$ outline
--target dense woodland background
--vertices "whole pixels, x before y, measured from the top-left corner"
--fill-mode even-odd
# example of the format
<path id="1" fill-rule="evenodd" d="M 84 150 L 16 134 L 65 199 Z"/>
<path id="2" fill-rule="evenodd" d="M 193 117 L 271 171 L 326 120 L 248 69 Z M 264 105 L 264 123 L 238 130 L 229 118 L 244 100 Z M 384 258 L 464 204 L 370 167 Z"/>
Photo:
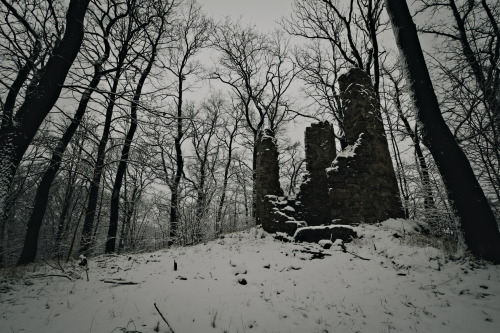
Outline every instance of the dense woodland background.
<path id="1" fill-rule="evenodd" d="M 60 95 L 44 94 L 46 87 L 59 85 L 61 65 L 54 67 L 52 61 L 67 44 L 78 40 L 78 27 L 70 26 L 86 1 L 34 0 L 0 1 L 0 103 L 2 112 L 0 139 L 0 266 L 46 259 L 66 260 L 80 253 L 137 252 L 167 247 L 169 243 L 192 244 L 213 238 L 219 234 L 253 226 L 253 199 L 254 141 L 259 130 L 269 128 L 277 133 L 280 156 L 281 184 L 287 195 L 295 196 L 304 168 L 302 134 L 293 133 L 308 123 L 326 119 L 334 124 L 339 151 L 344 147 L 342 103 L 338 96 L 337 78 L 351 67 L 361 67 L 370 75 L 381 102 L 384 123 L 406 216 L 428 222 L 432 232 L 456 243 L 461 242 L 459 226 L 433 158 L 421 139 L 421 124 L 415 120 L 411 98 L 393 42 L 390 23 L 382 0 L 318 1 L 294 0 L 292 16 L 282 18 L 279 30 L 265 34 L 256 26 L 243 25 L 236 17 L 216 22 L 205 14 L 202 4 L 189 0 L 92 0 L 85 14 L 83 41 L 64 81 Z M 500 5 L 497 1 L 417 0 L 411 7 L 420 37 L 433 44 L 425 55 L 443 118 L 466 155 L 498 221 L 500 214 L 500 30 Z M 50 97 L 57 101 L 46 116 L 33 116 L 29 110 L 46 105 L 32 96 Z M 19 141 L 26 151 L 17 151 Z M 14 149 L 16 158 L 6 158 Z"/>

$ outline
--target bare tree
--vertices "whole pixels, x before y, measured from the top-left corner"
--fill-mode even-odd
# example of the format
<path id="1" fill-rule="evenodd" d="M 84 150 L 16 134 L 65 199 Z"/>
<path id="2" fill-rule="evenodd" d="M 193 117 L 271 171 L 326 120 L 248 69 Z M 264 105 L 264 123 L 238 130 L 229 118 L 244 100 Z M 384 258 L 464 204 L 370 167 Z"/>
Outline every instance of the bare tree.
<path id="1" fill-rule="evenodd" d="M 299 142 L 291 142 L 287 140 L 287 141 L 279 143 L 280 151 L 279 159 L 280 169 L 280 179 L 284 180 L 286 194 L 292 197 L 296 195 L 297 187 L 301 180 L 300 177 L 305 170 L 305 161 L 303 148 Z"/>
<path id="2" fill-rule="evenodd" d="M 179 219 L 179 188 L 184 171 L 184 160 L 182 150 L 182 144 L 185 135 L 184 120 L 186 116 L 185 107 L 185 92 L 190 89 L 190 82 L 200 74 L 200 63 L 194 59 L 200 50 L 207 46 L 208 38 L 212 28 L 212 22 L 203 14 L 199 5 L 195 1 L 189 0 L 180 11 L 180 17 L 178 23 L 174 25 L 174 29 L 178 34 L 176 38 L 177 42 L 168 49 L 162 59 L 162 67 L 175 78 L 174 91 L 169 95 L 173 100 L 173 114 L 170 115 L 175 119 L 176 132 L 174 137 L 175 163 L 175 169 L 172 174 L 168 173 L 164 157 L 162 158 L 167 184 L 171 192 L 170 205 L 170 236 L 173 241 L 176 236 L 176 230 Z M 160 147 L 163 157 L 165 153 L 164 147 Z"/>
<path id="3" fill-rule="evenodd" d="M 384 77 L 389 80 L 383 88 L 388 90 L 386 98 L 391 101 L 391 106 L 396 112 L 397 120 L 404 126 L 401 132 L 405 137 L 409 137 L 413 145 L 417 164 L 418 164 L 419 175 L 421 178 L 421 188 L 423 189 L 424 209 L 424 216 L 431 217 L 434 213 L 436 208 L 432 191 L 430 172 L 424 153 L 419 132 L 419 127 L 417 122 L 412 126 L 406 112 L 403 109 L 405 103 L 403 94 L 405 89 L 402 74 L 398 68 L 384 69 Z M 439 227 L 434 224 L 434 231 L 438 232 Z M 405 183 L 404 179 L 400 184 Z M 404 193 L 408 191 L 401 191 Z"/>
<path id="4" fill-rule="evenodd" d="M 455 140 L 453 135 L 443 119 L 426 64 L 414 24 L 406 2 L 395 0 L 385 0 L 386 7 L 389 14 L 401 58 L 405 64 L 404 69 L 412 96 L 418 121 L 422 124 L 421 132 L 423 141 L 430 151 L 436 163 L 447 190 L 450 201 L 461 222 L 466 243 L 473 254 L 477 256 L 500 264 L 500 235 L 494 215 L 465 155 Z"/>
<path id="5" fill-rule="evenodd" d="M 211 77 L 218 80 L 227 85 L 237 100 L 246 122 L 246 128 L 252 133 L 253 159 L 252 165 L 255 181 L 256 142 L 258 133 L 266 126 L 275 131 L 292 118 L 291 109 L 292 100 L 289 95 L 289 90 L 299 71 L 291 56 L 289 40 L 280 32 L 276 32 L 270 37 L 259 33 L 252 27 L 244 27 L 237 23 L 228 21 L 218 27 L 212 41 L 213 45 L 218 52 L 220 56 Z"/>
<path id="6" fill-rule="evenodd" d="M 118 227 L 120 192 L 129 159 L 129 155 L 133 139 L 136 132 L 138 119 L 137 112 L 140 105 L 140 100 L 145 83 L 155 63 L 160 43 L 165 39 L 166 35 L 169 31 L 167 25 L 168 16 L 170 15 L 174 5 L 174 1 L 166 4 L 158 3 L 152 3 L 150 7 L 145 9 L 145 13 L 140 14 L 148 19 L 158 17 L 158 22 L 153 22 L 151 28 L 156 36 L 146 31 L 145 36 L 147 37 L 150 49 L 146 54 L 141 54 L 140 58 L 142 58 L 145 68 L 136 67 L 141 74 L 137 83 L 131 103 L 130 110 L 130 124 L 125 138 L 117 171 L 113 186 L 110 211 L 110 222 L 109 226 L 105 252 L 110 253 L 115 251 L 117 231 Z"/>
<path id="7" fill-rule="evenodd" d="M 194 189 L 195 195 L 194 210 L 195 208 L 195 215 L 191 222 L 194 230 L 193 239 L 194 243 L 200 241 L 202 237 L 202 222 L 208 219 L 209 215 L 209 207 L 217 190 L 217 182 L 219 178 L 216 174 L 218 169 L 221 148 L 221 144 L 217 140 L 219 136 L 217 135 L 221 128 L 222 117 L 227 110 L 224 107 L 224 101 L 221 96 L 215 95 L 206 99 L 197 110 L 197 116 L 193 115 L 191 120 L 192 124 L 190 134 L 193 151 L 194 155 L 191 162 L 187 164 L 190 176 L 186 178 L 191 184 Z"/>
<path id="8" fill-rule="evenodd" d="M 39 234 L 42 223 L 47 207 L 50 189 L 54 179 L 60 168 L 64 153 L 68 145 L 80 124 L 84 115 L 87 110 L 87 106 L 93 93 L 104 75 L 103 65 L 110 56 L 111 49 L 108 38 L 112 28 L 119 20 L 124 18 L 129 13 L 126 10 L 112 18 L 109 16 L 111 12 L 115 12 L 119 6 L 115 4 L 111 4 L 108 8 L 98 8 L 103 13 L 99 16 L 93 8 L 91 8 L 90 23 L 87 24 L 88 29 L 97 26 L 102 34 L 100 37 L 98 32 L 94 30 L 92 36 L 102 40 L 103 47 L 102 54 L 93 61 L 94 72 L 87 87 L 85 89 L 82 95 L 77 109 L 67 128 L 54 150 L 47 170 L 44 174 L 38 188 L 34 203 L 34 207 L 29 220 L 23 250 L 19 259 L 18 265 L 30 263 L 34 261 L 36 256 Z M 97 42 L 92 38 L 92 42 Z"/>
<path id="9" fill-rule="evenodd" d="M 380 87 L 382 55 L 384 51 L 380 49 L 378 40 L 379 34 L 385 30 L 386 24 L 381 18 L 384 6 L 382 0 L 365 0 L 349 1 L 323 0 L 317 1 L 295 0 L 293 4 L 293 13 L 290 18 L 282 20 L 281 25 L 291 34 L 312 41 L 297 51 L 297 62 L 302 71 L 300 76 L 304 83 L 304 92 L 314 102 L 309 107 L 317 107 L 316 118 L 331 120 L 337 125 L 336 136 L 339 140 L 342 149 L 348 145 L 344 137 L 343 117 L 342 104 L 339 96 L 337 79 L 342 72 L 351 67 L 358 67 L 366 71 L 371 77 L 374 83 L 375 91 L 379 94 Z"/>
<path id="10" fill-rule="evenodd" d="M 500 200 L 500 175 L 498 171 L 500 166 L 500 102 L 498 95 L 500 88 L 500 5 L 494 1 L 467 1 L 459 0 L 433 1 L 419 1 L 418 13 L 430 19 L 419 30 L 435 37 L 434 50 L 429 56 L 434 64 L 432 73 L 436 78 L 436 85 L 442 111 L 455 136 L 471 161 L 474 170 L 485 190 L 490 193 L 490 198 L 495 198 L 492 202 Z M 496 207 L 498 215 L 500 213 L 500 207 Z"/>
<path id="11" fill-rule="evenodd" d="M 0 224 L 4 223 L 4 217 L 5 201 L 14 176 L 23 156 L 28 148 L 42 122 L 56 102 L 59 96 L 64 82 L 72 64 L 78 53 L 83 39 L 84 32 L 83 23 L 89 0 L 71 0 L 67 9 L 64 33 L 60 39 L 56 36 L 57 40 L 56 45 L 44 63 L 43 67 L 32 80 L 28 81 L 34 68 L 34 64 L 40 53 L 40 36 L 33 27 L 16 8 L 5 0 L 2 0 L 3 8 L 9 22 L 13 16 L 21 32 L 36 41 L 28 57 L 21 59 L 19 70 L 15 74 L 15 79 L 8 84 L 7 96 L 2 104 L 2 116 L 0 130 Z M 13 40 L 20 33 L 13 28 L 6 38 Z M 29 82 L 29 88 L 24 97 L 20 95 L 21 89 Z M 57 24 L 55 29 L 60 31 L 61 27 Z"/>
<path id="12" fill-rule="evenodd" d="M 137 59 L 144 50 L 145 46 L 143 41 L 145 29 L 152 24 L 152 17 L 139 17 L 138 14 L 142 9 L 141 5 L 137 5 L 136 1 L 132 1 L 127 4 L 129 14 L 126 18 L 126 23 L 119 26 L 117 31 L 113 33 L 113 43 L 117 53 L 113 60 L 112 67 L 105 70 L 109 73 L 114 73 L 110 79 L 110 89 L 106 103 L 105 117 L 101 137 L 99 141 L 92 179 L 90 183 L 89 195 L 82 232 L 79 252 L 86 254 L 90 251 L 92 243 L 92 233 L 94 229 L 94 221 L 98 204 L 100 185 L 105 164 L 106 150 L 111 131 L 111 126 L 113 119 L 113 114 L 118 101 L 120 84 L 122 76 L 126 71 Z"/>
<path id="13" fill-rule="evenodd" d="M 222 143 L 227 153 L 222 159 L 225 160 L 222 184 L 220 197 L 216 211 L 215 226 L 215 231 L 218 235 L 222 230 L 221 223 L 226 202 L 229 181 L 231 177 L 230 171 L 234 163 L 234 153 L 237 144 L 236 139 L 240 130 L 240 124 L 242 120 L 242 113 L 240 112 L 233 116 L 230 116 L 228 111 L 228 115 L 224 124 L 222 133 L 219 135 L 223 136 L 218 138 Z M 234 108 L 239 107 L 233 105 Z"/>

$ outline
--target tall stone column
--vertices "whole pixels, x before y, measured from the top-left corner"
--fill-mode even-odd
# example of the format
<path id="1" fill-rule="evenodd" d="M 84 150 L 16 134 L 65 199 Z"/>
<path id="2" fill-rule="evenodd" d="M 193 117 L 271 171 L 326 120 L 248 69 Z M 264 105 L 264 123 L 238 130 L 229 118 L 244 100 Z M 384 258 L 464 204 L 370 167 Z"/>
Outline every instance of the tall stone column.
<path id="1" fill-rule="evenodd" d="M 278 151 L 274 134 L 271 130 L 266 129 L 258 133 L 256 152 L 256 168 L 255 191 L 255 209 L 256 223 L 257 225 L 262 224 L 262 218 L 267 214 L 264 203 L 264 199 L 266 195 L 270 195 L 283 196 L 283 191 L 280 186 L 279 177 Z"/>
<path id="2" fill-rule="evenodd" d="M 380 111 L 380 104 L 369 77 L 364 71 L 358 68 L 354 68 L 339 78 L 340 95 L 344 106 L 344 126 L 348 147 L 338 154 L 331 167 L 327 169 L 327 174 L 332 218 L 341 223 L 356 223 L 363 222 L 368 223 L 380 221 L 390 218 L 404 217 L 396 177 L 393 167 Z"/>
<path id="3" fill-rule="evenodd" d="M 307 172 L 300 187 L 300 191 L 297 198 L 301 202 L 303 218 L 309 226 L 327 225 L 331 223 L 330 201 L 329 201 L 327 181 L 325 169 L 331 165 L 336 156 L 335 139 L 335 135 L 331 124 L 326 121 L 325 122 L 315 123 L 305 129 L 305 146 L 306 168 Z"/>

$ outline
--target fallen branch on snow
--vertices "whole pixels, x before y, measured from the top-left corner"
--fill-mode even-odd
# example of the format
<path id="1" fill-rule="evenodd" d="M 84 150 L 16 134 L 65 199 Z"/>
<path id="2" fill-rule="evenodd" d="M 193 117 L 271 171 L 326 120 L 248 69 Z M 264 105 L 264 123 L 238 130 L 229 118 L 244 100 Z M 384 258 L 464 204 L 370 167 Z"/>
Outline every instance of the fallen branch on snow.
<path id="1" fill-rule="evenodd" d="M 358 255 L 356 253 L 345 250 L 343 252 L 349 253 L 350 254 L 360 259 L 368 261 L 370 260 L 369 258 L 365 258 Z"/>
<path id="2" fill-rule="evenodd" d="M 73 281 L 73 278 L 66 274 L 37 274 L 29 276 L 31 278 L 37 278 L 54 277 L 62 277 L 66 278 L 71 281 Z"/>
<path id="3" fill-rule="evenodd" d="M 103 279 L 102 282 L 107 283 L 115 284 L 126 285 L 135 285 L 140 284 L 137 282 L 129 281 L 121 279 Z"/>
<path id="4" fill-rule="evenodd" d="M 314 251 L 306 249 L 299 249 L 293 251 L 298 251 L 304 253 L 312 254 L 313 256 L 312 255 L 311 259 L 321 259 L 326 256 L 331 256 L 331 254 L 323 252 L 318 251 Z"/>
<path id="5" fill-rule="evenodd" d="M 172 333 L 176 333 L 174 331 L 166 319 L 158 308 L 155 302 L 154 305 L 154 306 L 157 311 L 161 317 L 167 325 Z"/>

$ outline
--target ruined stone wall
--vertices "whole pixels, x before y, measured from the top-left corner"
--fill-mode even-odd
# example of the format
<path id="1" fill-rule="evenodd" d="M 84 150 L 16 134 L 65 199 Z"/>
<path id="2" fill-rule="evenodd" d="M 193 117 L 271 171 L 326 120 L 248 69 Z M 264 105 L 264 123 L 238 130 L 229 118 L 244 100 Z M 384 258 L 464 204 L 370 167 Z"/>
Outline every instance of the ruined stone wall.
<path id="1" fill-rule="evenodd" d="M 331 209 L 331 217 L 339 223 L 357 223 L 362 222 L 369 223 L 403 216 L 398 187 L 391 159 L 382 121 L 379 102 L 368 75 L 359 68 L 355 68 L 339 78 L 340 95 L 344 105 L 344 126 L 346 138 L 349 146 L 337 155 L 330 168 L 327 169 L 327 176 Z"/>
<path id="2" fill-rule="evenodd" d="M 259 132 L 256 144 L 256 168 L 255 191 L 255 207 L 256 223 L 257 225 L 262 224 L 263 216 L 266 215 L 266 211 L 264 203 L 265 196 L 268 195 L 282 196 L 283 192 L 280 186 L 279 175 L 278 152 L 273 132 L 267 129 Z"/>
<path id="3" fill-rule="evenodd" d="M 261 219 L 262 217 L 262 226 L 265 231 L 270 233 L 281 232 L 287 233 L 288 235 L 293 236 L 296 230 L 300 227 L 306 226 L 305 222 L 300 220 L 301 215 L 297 208 L 296 201 L 285 196 L 266 195 L 264 199 Z"/>
<path id="4" fill-rule="evenodd" d="M 336 156 L 335 137 L 331 124 L 326 122 L 314 123 L 305 130 L 305 143 L 306 173 L 303 182 L 300 187 L 300 191 L 297 197 L 303 207 L 302 211 L 303 217 L 309 226 L 327 225 L 331 223 L 330 203 L 325 169 L 329 167 Z"/>

